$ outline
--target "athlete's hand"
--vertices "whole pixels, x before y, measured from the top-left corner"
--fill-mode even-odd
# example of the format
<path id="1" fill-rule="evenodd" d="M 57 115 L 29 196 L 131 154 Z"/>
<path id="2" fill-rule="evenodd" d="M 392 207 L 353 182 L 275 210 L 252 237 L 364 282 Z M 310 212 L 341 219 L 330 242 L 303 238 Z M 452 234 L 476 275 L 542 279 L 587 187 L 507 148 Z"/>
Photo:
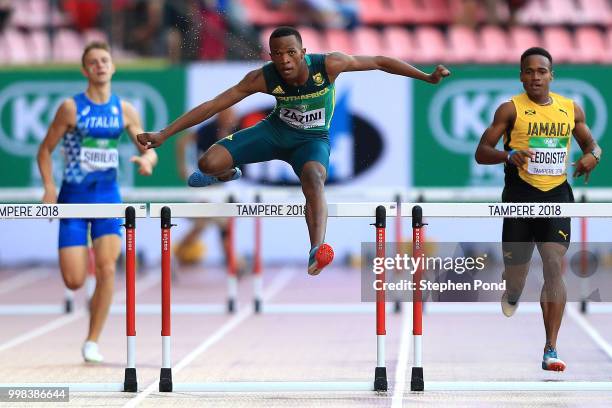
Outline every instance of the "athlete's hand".
<path id="1" fill-rule="evenodd" d="M 529 159 L 533 160 L 535 155 L 533 151 L 529 150 L 512 150 L 509 155 L 507 159 L 508 162 L 518 167 L 522 167 L 528 163 Z"/>
<path id="2" fill-rule="evenodd" d="M 140 144 L 147 149 L 151 148 L 155 148 L 161 146 L 166 139 L 161 132 L 146 132 L 137 135 L 137 139 Z"/>
<path id="3" fill-rule="evenodd" d="M 429 75 L 429 82 L 433 84 L 438 84 L 443 78 L 447 77 L 451 74 L 449 70 L 444 66 L 442 65 L 438 65 L 432 74 Z"/>
<path id="4" fill-rule="evenodd" d="M 597 160 L 595 158 L 592 154 L 589 153 L 582 156 L 578 161 L 570 164 L 575 168 L 573 178 L 577 178 L 583 175 L 585 176 L 584 183 L 587 184 L 590 177 L 591 171 L 595 168 L 597 164 Z"/>
<path id="5" fill-rule="evenodd" d="M 43 205 L 44 204 L 56 204 L 57 202 L 57 195 L 55 187 L 48 187 L 46 188 L 45 188 L 42 200 Z"/>
<path id="6" fill-rule="evenodd" d="M 130 162 L 137 164 L 139 167 L 138 171 L 140 175 L 146 176 L 150 176 L 152 174 L 153 170 L 153 166 L 150 160 L 149 161 L 146 157 L 140 156 L 133 156 L 130 158 Z"/>

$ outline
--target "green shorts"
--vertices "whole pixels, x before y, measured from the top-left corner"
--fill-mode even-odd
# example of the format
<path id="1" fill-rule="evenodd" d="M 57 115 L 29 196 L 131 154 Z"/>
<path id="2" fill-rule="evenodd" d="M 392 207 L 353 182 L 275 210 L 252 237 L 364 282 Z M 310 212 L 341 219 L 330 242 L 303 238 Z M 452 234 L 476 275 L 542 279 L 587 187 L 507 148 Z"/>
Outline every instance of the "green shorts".
<path id="1" fill-rule="evenodd" d="M 299 178 L 304 164 L 309 161 L 315 161 L 320 163 L 328 170 L 330 151 L 330 145 L 328 135 L 324 134 L 311 135 L 263 120 L 254 126 L 239 131 L 217 142 L 228 150 L 234 160 L 234 166 L 245 164 L 263 162 L 278 159 L 289 163 Z"/>

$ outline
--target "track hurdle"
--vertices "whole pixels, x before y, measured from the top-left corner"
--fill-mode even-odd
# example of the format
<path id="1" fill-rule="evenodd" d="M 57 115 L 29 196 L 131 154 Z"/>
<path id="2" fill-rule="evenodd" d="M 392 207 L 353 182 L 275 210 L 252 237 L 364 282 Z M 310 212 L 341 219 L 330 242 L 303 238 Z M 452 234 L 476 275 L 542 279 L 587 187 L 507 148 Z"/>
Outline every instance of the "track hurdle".
<path id="1" fill-rule="evenodd" d="M 162 236 L 162 367 L 160 373 L 159 391 L 164 392 L 178 391 L 199 392 L 224 392 L 281 391 L 386 391 L 388 387 L 385 358 L 385 341 L 386 335 L 385 318 L 386 308 L 384 291 L 377 292 L 376 307 L 377 363 L 375 369 L 374 381 L 339 382 L 335 381 L 240 382 L 172 383 L 171 346 L 170 259 L 171 255 L 170 240 L 171 217 L 193 218 L 202 217 L 304 217 L 305 207 L 302 203 L 186 203 L 171 204 L 156 203 L 150 205 L 150 217 L 161 218 Z M 328 217 L 375 217 L 376 241 L 376 255 L 384 258 L 386 216 L 396 216 L 397 207 L 395 203 L 329 203 L 328 208 Z M 384 272 L 380 277 L 384 282 Z"/>
<path id="2" fill-rule="evenodd" d="M 122 224 L 126 230 L 125 246 L 126 256 L 126 327 L 127 349 L 127 362 L 122 383 L 26 383 L 20 384 L 0 383 L 0 387 L 35 387 L 40 388 L 47 387 L 68 387 L 70 392 L 118 392 L 122 391 L 131 392 L 136 392 L 138 388 L 135 360 L 136 345 L 135 340 L 135 269 L 136 249 L 135 234 L 136 218 L 143 218 L 147 216 L 146 204 L 0 204 L 0 219 L 53 219 L 76 218 L 124 218 L 126 223 Z"/>
<path id="3" fill-rule="evenodd" d="M 401 208 L 401 215 L 412 217 L 414 244 L 415 249 L 422 250 L 422 244 L 420 237 L 423 226 L 422 217 L 453 218 L 518 218 L 589 217 L 612 218 L 612 205 L 605 203 L 424 203 L 420 204 L 402 203 Z M 432 381 L 424 382 L 422 355 L 422 340 L 423 336 L 422 317 L 422 302 L 415 300 L 421 298 L 420 292 L 415 291 L 413 305 L 413 331 L 414 351 L 411 384 L 411 391 L 596 391 L 612 391 L 612 381 L 539 381 L 535 382 L 523 381 Z M 418 281 L 420 274 L 418 269 L 414 276 L 415 281 Z"/>

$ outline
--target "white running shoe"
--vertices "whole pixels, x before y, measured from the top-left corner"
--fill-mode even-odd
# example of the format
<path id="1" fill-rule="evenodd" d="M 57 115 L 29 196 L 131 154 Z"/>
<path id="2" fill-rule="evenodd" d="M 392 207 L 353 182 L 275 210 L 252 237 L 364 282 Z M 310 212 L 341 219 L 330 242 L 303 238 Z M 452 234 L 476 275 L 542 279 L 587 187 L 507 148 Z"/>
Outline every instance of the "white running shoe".
<path id="1" fill-rule="evenodd" d="M 512 303 L 508 301 L 508 296 L 507 292 L 504 292 L 501 299 L 501 306 L 503 314 L 507 317 L 511 317 L 514 314 L 518 307 L 518 301 Z"/>
<path id="2" fill-rule="evenodd" d="M 86 341 L 82 348 L 82 354 L 85 362 L 98 363 L 102 362 L 104 360 L 103 356 L 99 353 L 98 344 L 95 342 L 90 341 Z"/>

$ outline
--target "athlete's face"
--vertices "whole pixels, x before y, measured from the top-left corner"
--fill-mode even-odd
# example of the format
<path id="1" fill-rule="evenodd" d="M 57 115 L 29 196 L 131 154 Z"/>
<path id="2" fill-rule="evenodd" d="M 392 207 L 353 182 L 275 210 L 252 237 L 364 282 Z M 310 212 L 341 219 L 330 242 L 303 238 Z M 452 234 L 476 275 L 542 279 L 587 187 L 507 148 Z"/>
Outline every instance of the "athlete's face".
<path id="1" fill-rule="evenodd" d="M 103 84 L 110 81 L 115 71 L 115 68 L 110 53 L 103 49 L 99 49 L 95 48 L 90 50 L 85 56 L 84 59 L 83 74 L 88 78 L 90 82 L 97 84 Z"/>
<path id="2" fill-rule="evenodd" d="M 306 51 L 294 35 L 284 36 L 285 37 L 273 38 L 270 41 L 270 57 L 283 80 L 288 81 L 294 81 L 298 79 Z"/>
<path id="3" fill-rule="evenodd" d="M 553 75 L 549 59 L 541 55 L 531 55 L 524 60 L 521 66 L 521 70 L 520 79 L 526 92 L 530 97 L 535 98 L 547 97 L 549 92 L 549 85 L 553 78 Z"/>

